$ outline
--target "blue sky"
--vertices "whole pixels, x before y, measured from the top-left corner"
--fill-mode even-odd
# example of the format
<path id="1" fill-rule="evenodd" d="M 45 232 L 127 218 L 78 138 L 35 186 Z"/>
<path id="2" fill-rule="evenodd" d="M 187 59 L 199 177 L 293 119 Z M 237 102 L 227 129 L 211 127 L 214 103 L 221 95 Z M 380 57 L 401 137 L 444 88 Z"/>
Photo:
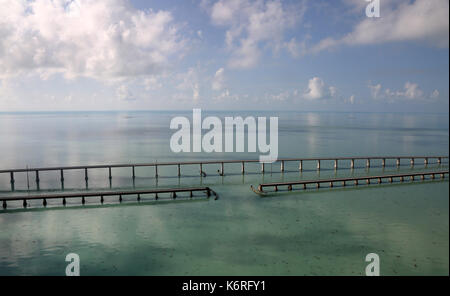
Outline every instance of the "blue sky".
<path id="1" fill-rule="evenodd" d="M 367 18 L 366 12 L 367 0 L 315 1 L 239 0 L 202 1 L 82 0 L 76 1 L 58 0 L 12 1 L 0 0 L 0 111 L 111 110 L 164 110 L 201 108 L 205 109 L 329 111 L 398 112 L 449 112 L 449 0 L 380 0 L 380 18 Z"/>

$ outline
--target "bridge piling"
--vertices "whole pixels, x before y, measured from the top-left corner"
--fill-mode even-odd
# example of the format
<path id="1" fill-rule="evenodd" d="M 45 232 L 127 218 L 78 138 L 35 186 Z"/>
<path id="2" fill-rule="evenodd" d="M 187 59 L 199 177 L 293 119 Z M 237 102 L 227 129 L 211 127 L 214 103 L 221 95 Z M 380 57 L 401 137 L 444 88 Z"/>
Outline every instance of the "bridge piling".
<path id="1" fill-rule="evenodd" d="M 14 176 L 14 172 L 10 172 L 10 177 L 11 191 L 14 191 L 14 182 L 15 184 Z"/>
<path id="2" fill-rule="evenodd" d="M 60 171 L 60 176 L 61 188 L 63 191 L 64 187 L 64 174 L 62 168 Z"/>
<path id="3" fill-rule="evenodd" d="M 36 184 L 39 189 L 39 183 L 40 181 L 39 176 L 39 172 L 37 169 L 35 172 Z"/>

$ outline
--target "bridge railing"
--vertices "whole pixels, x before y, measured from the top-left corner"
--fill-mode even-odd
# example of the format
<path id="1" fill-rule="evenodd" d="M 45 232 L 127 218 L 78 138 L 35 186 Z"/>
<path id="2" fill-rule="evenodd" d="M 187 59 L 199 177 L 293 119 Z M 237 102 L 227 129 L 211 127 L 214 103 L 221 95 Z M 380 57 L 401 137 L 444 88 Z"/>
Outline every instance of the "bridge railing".
<path id="1" fill-rule="evenodd" d="M 89 178 L 88 170 L 95 169 L 108 169 L 110 183 L 112 178 L 112 168 L 129 168 L 131 171 L 131 177 L 134 181 L 136 177 L 136 167 L 154 167 L 155 171 L 155 178 L 159 178 L 158 168 L 166 166 L 177 166 L 177 175 L 181 178 L 181 170 L 182 166 L 186 166 L 199 165 L 200 176 L 206 176 L 202 166 L 209 165 L 219 165 L 219 175 L 225 175 L 225 164 L 241 163 L 241 175 L 246 173 L 245 165 L 249 163 L 259 163 L 259 160 L 245 160 L 216 160 L 196 161 L 174 162 L 135 163 L 129 164 L 107 164 L 97 165 L 75 166 L 43 167 L 12 169 L 4 169 L 0 170 L 0 174 L 9 174 L 10 178 L 11 190 L 14 191 L 15 185 L 15 173 L 34 172 L 36 185 L 39 191 L 40 172 L 49 171 L 60 171 L 60 180 L 62 188 L 64 187 L 64 172 L 68 170 L 84 170 L 84 178 L 87 186 Z M 316 162 L 318 171 L 320 170 L 322 161 L 334 161 L 334 168 L 338 170 L 340 161 L 350 161 L 350 168 L 354 169 L 356 160 L 365 160 L 368 168 L 372 166 L 375 160 L 380 161 L 382 167 L 386 166 L 386 160 L 395 160 L 397 167 L 401 165 L 402 160 L 408 159 L 411 165 L 414 166 L 418 160 L 422 160 L 425 165 L 429 164 L 431 160 L 435 160 L 440 165 L 444 159 L 448 160 L 448 156 L 431 155 L 429 156 L 365 156 L 343 157 L 296 158 L 280 158 L 275 162 L 280 164 L 280 172 L 285 172 L 285 163 L 292 162 L 298 162 L 298 170 L 302 172 L 305 162 Z M 265 173 L 265 163 L 261 163 L 261 173 Z"/>

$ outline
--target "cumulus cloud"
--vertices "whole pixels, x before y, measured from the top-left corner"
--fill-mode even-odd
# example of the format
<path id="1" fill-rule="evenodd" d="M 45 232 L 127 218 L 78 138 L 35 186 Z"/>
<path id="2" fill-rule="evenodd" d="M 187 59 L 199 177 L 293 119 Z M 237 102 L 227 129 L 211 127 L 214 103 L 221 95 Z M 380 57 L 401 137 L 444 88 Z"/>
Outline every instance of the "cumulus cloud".
<path id="1" fill-rule="evenodd" d="M 116 79 L 157 73 L 167 65 L 169 58 L 182 52 L 186 41 L 182 38 L 170 12 L 166 11 L 137 10 L 126 0 L 67 0 L 49 1 L 45 0 L 21 1 L 0 0 L 0 78 L 13 76 L 23 73 L 36 73 L 45 78 L 55 73 L 62 73 L 67 79 L 80 76 L 101 79 Z"/>
<path id="2" fill-rule="evenodd" d="M 422 98 L 424 93 L 423 92 L 419 87 L 418 84 L 407 82 L 406 81 L 404 88 L 405 89 L 404 92 L 401 92 L 398 94 L 407 98 L 412 99 Z"/>
<path id="3" fill-rule="evenodd" d="M 377 44 L 389 42 L 408 41 L 422 42 L 428 45 L 443 48 L 448 48 L 449 44 L 449 0 L 419 0 L 411 1 L 407 0 L 395 1 L 381 1 L 381 18 L 365 18 L 354 27 L 353 30 L 342 38 L 338 39 L 330 37 L 323 39 L 309 51 L 316 52 L 342 45 L 358 45 Z"/>
<path id="4" fill-rule="evenodd" d="M 413 83 L 408 81 L 404 85 L 403 90 L 393 90 L 386 88 L 383 93 L 381 84 L 373 85 L 369 84 L 368 86 L 371 92 L 372 98 L 377 99 L 386 99 L 391 101 L 396 99 L 413 100 L 418 100 L 430 98 L 433 99 L 437 98 L 439 95 L 439 90 L 434 90 L 428 97 L 424 92 L 417 83 Z"/>
<path id="5" fill-rule="evenodd" d="M 225 80 L 224 68 L 221 68 L 217 70 L 214 76 L 212 83 L 212 89 L 218 91 L 222 90 L 224 88 Z"/>
<path id="6" fill-rule="evenodd" d="M 228 27 L 225 36 L 225 42 L 228 48 L 231 52 L 231 57 L 229 61 L 229 66 L 233 68 L 249 68 L 256 65 L 262 54 L 260 46 L 271 47 L 273 51 L 277 51 L 281 48 L 286 47 L 292 52 L 295 44 L 284 44 L 284 34 L 285 30 L 293 26 L 301 17 L 304 10 L 302 5 L 295 8 L 286 8 L 279 0 L 269 1 L 258 0 L 256 1 L 242 0 L 220 0 L 209 6 L 204 0 L 201 5 L 208 10 L 211 19 L 214 25 Z"/>
<path id="7" fill-rule="evenodd" d="M 235 94 L 231 94 L 229 90 L 227 89 L 226 89 L 218 95 L 214 97 L 213 96 L 213 100 L 218 101 L 230 100 L 239 101 L 240 97 L 239 95 Z"/>
<path id="8" fill-rule="evenodd" d="M 310 100 L 316 100 L 328 97 L 333 97 L 337 94 L 337 89 L 333 86 L 327 86 L 321 78 L 317 77 L 313 77 L 313 78 L 309 80 L 307 89 L 303 94 L 303 98 Z"/>
<path id="9" fill-rule="evenodd" d="M 381 89 L 381 84 L 372 85 L 369 83 L 368 87 L 369 87 L 371 94 L 372 98 L 376 99 L 379 98 Z"/>

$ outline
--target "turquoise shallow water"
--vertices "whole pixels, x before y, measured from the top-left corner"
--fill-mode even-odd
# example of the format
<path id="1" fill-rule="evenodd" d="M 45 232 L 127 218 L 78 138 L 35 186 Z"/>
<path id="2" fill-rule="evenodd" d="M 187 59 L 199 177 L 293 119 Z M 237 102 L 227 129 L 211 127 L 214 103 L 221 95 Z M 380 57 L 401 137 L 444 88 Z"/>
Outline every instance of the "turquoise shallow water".
<path id="1" fill-rule="evenodd" d="M 285 174 L 280 173 L 279 164 L 268 165 L 264 175 L 258 173 L 259 165 L 248 165 L 245 177 L 240 174 L 240 165 L 226 165 L 224 178 L 217 175 L 218 166 L 206 166 L 207 177 L 199 178 L 197 167 L 183 167 L 183 178 L 176 177 L 176 168 L 159 169 L 160 178 L 155 180 L 153 168 L 139 168 L 134 186 L 128 169 L 113 170 L 112 189 L 120 189 L 207 185 L 220 194 L 219 199 L 134 204 L 131 200 L 120 205 L 111 198 L 108 205 L 99 207 L 96 201 L 85 207 L 74 205 L 65 208 L 55 207 L 21 210 L 19 204 L 9 206 L 7 211 L 0 211 L 0 275 L 65 275 L 65 255 L 72 252 L 81 256 L 81 275 L 364 275 L 366 254 L 374 252 L 380 256 L 381 275 L 414 275 L 449 274 L 449 225 L 448 180 L 349 188 L 337 188 L 271 195 L 261 198 L 250 190 L 249 185 L 264 182 L 401 172 L 448 168 L 448 164 L 431 164 L 425 167 L 420 162 L 412 169 L 406 161 L 399 169 L 391 162 L 384 169 L 376 163 L 368 170 L 362 160 L 355 170 L 348 169 L 350 163 L 342 162 L 341 169 L 334 171 L 331 162 L 324 162 L 320 174 L 314 169 L 315 163 L 306 164 L 303 173 L 298 172 L 297 163 L 287 163 Z M 193 153 L 177 154 L 170 152 L 169 141 L 172 131 L 168 127 L 172 116 L 189 114 L 162 112 L 105 113 L 42 113 L 0 114 L 0 168 L 188 160 L 257 158 L 258 154 L 238 153 Z M 297 113 L 291 112 L 259 113 L 209 112 L 220 117 L 228 115 L 279 116 L 279 157 L 312 157 L 378 155 L 448 155 L 449 140 L 448 115 L 425 114 L 323 113 Z M 90 171 L 89 190 L 110 189 L 106 170 Z M 65 190 L 84 190 L 83 171 L 66 173 Z M 59 187 L 57 172 L 41 173 L 41 192 Z M 9 175 L 0 175 L 0 195 L 9 195 Z M 27 191 L 26 174 L 20 174 L 16 178 L 18 195 Z M 35 183 L 30 181 L 30 190 L 35 190 Z"/>

